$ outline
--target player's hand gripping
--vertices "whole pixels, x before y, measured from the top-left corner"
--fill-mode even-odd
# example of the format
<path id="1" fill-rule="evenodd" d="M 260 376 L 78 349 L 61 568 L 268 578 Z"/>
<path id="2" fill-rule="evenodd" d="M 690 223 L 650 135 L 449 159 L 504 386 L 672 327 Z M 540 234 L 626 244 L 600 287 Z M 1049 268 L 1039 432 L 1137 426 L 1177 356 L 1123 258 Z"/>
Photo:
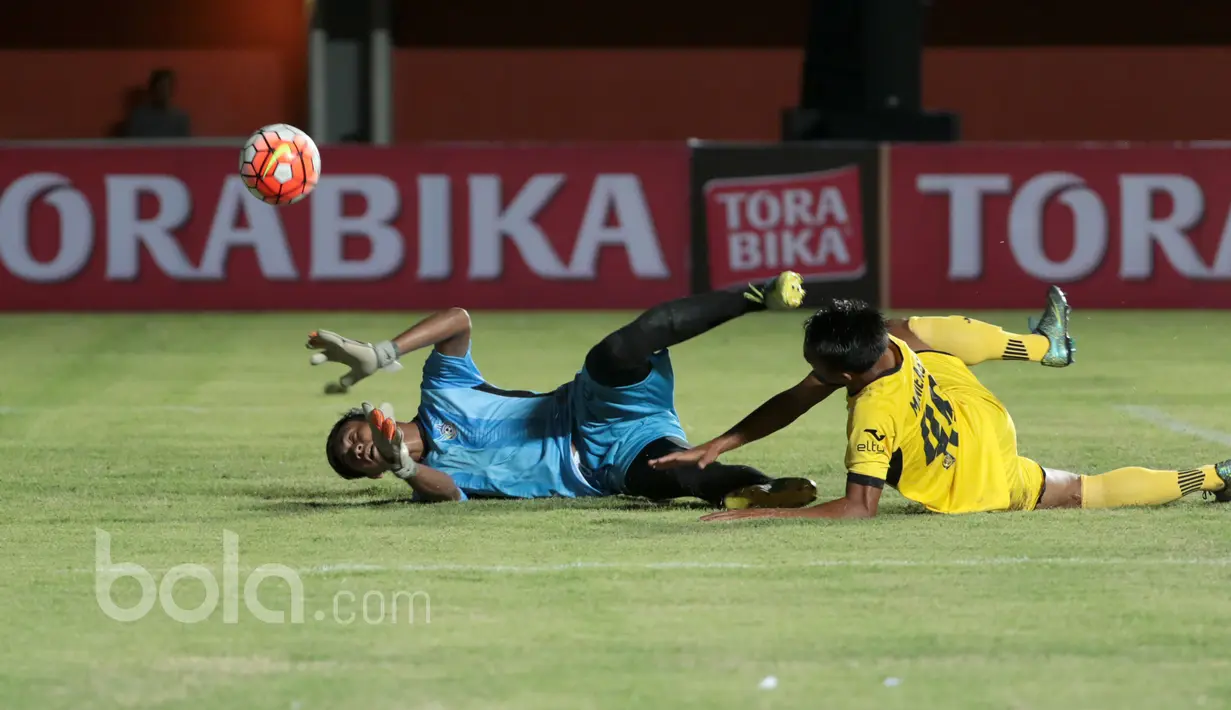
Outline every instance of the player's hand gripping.
<path id="1" fill-rule="evenodd" d="M 652 468 L 660 470 L 670 469 L 694 465 L 701 469 L 716 461 L 727 448 L 717 439 L 716 439 L 683 451 L 673 452 L 657 459 L 652 459 L 649 463 Z"/>
<path id="2" fill-rule="evenodd" d="M 411 456 L 404 441 L 404 433 L 397 424 L 391 403 L 384 403 L 377 409 L 371 403 L 364 401 L 361 406 L 370 429 L 375 447 L 386 463 L 389 471 L 399 478 L 407 481 L 417 474 L 418 465 Z"/>
<path id="3" fill-rule="evenodd" d="M 357 341 L 327 330 L 319 330 L 311 333 L 306 344 L 307 348 L 321 351 L 312 355 L 310 361 L 313 366 L 329 362 L 341 363 L 347 366 L 351 369 L 336 382 L 327 383 L 324 390 L 328 394 L 337 394 L 346 393 L 353 385 L 379 370 L 394 372 L 401 369 L 396 346 L 390 341 L 375 344 Z"/>

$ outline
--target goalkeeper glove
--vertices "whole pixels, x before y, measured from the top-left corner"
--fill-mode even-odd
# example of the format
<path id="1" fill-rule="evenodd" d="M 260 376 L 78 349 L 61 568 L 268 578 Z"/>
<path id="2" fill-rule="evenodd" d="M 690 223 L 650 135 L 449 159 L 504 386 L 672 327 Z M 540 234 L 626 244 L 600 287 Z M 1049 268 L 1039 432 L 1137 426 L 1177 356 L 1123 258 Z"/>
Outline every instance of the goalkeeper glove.
<path id="1" fill-rule="evenodd" d="M 353 385 L 379 370 L 395 372 L 401 369 L 397 348 L 391 340 L 375 344 L 357 341 L 327 330 L 319 330 L 310 334 L 305 347 L 322 351 L 313 354 L 310 361 L 312 365 L 318 365 L 328 362 L 342 363 L 351 369 L 335 383 L 328 383 L 325 387 L 326 394 L 338 394 L 347 392 Z"/>
<path id="2" fill-rule="evenodd" d="M 374 445 L 387 464 L 388 470 L 400 479 L 409 480 L 417 474 L 418 465 L 411 456 L 404 441 L 404 434 L 395 419 L 392 404 L 384 403 L 378 408 L 374 408 L 371 403 L 364 401 L 361 406 L 372 434 Z"/>

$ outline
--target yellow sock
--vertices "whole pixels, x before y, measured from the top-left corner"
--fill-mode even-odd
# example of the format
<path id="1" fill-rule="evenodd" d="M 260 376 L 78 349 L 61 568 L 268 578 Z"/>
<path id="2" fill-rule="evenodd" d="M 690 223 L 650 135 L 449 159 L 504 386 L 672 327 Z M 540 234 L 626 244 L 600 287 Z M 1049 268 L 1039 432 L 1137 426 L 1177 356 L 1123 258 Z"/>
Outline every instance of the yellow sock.
<path id="1" fill-rule="evenodd" d="M 1121 468 L 1098 476 L 1081 476 L 1082 508 L 1110 508 L 1134 506 L 1160 505 L 1171 502 L 1196 491 L 1219 491 L 1225 485 L 1210 464 L 1197 469 L 1182 471 L 1165 471 L 1133 467 Z"/>
<path id="2" fill-rule="evenodd" d="M 908 325 L 914 334 L 933 349 L 956 356 L 968 365 L 974 365 L 990 360 L 1014 360 L 1040 362 L 1048 350 L 1050 344 L 1045 336 L 1035 334 L 1021 335 L 1007 332 L 995 325 L 959 316 L 941 317 L 911 317 Z"/>

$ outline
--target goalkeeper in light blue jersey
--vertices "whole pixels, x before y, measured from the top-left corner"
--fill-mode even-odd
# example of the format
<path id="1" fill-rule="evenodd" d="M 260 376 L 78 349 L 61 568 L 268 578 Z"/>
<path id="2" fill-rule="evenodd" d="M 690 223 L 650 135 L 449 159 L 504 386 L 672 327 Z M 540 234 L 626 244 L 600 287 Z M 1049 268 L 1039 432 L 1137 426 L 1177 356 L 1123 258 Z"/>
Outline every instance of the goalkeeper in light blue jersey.
<path id="1" fill-rule="evenodd" d="M 750 311 L 797 308 L 803 297 L 801 278 L 795 272 L 784 272 L 763 287 L 707 293 L 660 304 L 594 345 L 574 379 L 549 392 L 502 389 L 486 381 L 471 355 L 471 317 L 460 307 L 435 313 L 391 340 L 373 344 L 349 339 L 325 330 L 310 334 L 307 346 L 316 350 L 312 364 L 335 362 L 350 366 L 350 371 L 326 389 L 341 394 L 378 369 L 397 369 L 400 356 L 426 347 L 434 349 L 424 363 L 418 408 L 413 419 L 398 422 L 390 405 L 353 409 L 333 426 L 326 440 L 326 456 L 333 470 L 346 479 L 377 478 L 388 472 L 408 482 L 420 502 L 463 501 L 472 498 L 527 498 L 631 495 L 660 500 L 691 496 L 731 508 L 804 506 L 815 499 L 815 485 L 805 478 L 774 479 L 751 467 L 717 462 L 662 470 L 651 468 L 650 461 L 689 448 L 674 405 L 674 376 L 668 349 Z"/>

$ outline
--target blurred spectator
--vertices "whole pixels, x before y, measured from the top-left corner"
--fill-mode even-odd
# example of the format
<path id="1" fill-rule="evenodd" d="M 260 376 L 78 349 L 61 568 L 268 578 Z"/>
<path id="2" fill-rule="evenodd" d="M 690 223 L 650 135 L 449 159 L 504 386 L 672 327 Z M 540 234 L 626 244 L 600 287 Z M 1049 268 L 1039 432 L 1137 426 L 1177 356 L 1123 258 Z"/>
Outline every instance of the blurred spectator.
<path id="1" fill-rule="evenodd" d="M 124 132 L 125 137 L 144 138 L 186 138 L 191 136 L 190 119 L 184 111 L 172 105 L 175 86 L 175 73 L 169 69 L 159 69 L 151 72 L 145 99 L 132 109 L 127 119 Z"/>

